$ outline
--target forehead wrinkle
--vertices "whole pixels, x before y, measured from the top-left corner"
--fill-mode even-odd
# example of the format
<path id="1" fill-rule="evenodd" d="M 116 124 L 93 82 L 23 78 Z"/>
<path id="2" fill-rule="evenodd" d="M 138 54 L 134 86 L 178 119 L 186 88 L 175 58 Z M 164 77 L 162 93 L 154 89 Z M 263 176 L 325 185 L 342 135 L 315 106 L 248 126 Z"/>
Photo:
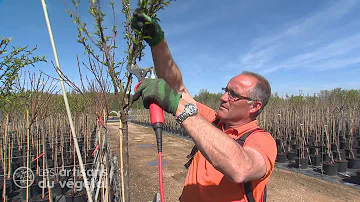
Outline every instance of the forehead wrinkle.
<path id="1" fill-rule="evenodd" d="M 251 90 L 255 87 L 257 82 L 253 80 L 255 79 L 255 78 L 245 75 L 240 75 L 231 79 L 229 83 L 229 86 L 231 86 L 233 90 L 237 92 L 239 94 L 245 93 L 247 97 L 251 92 Z"/>
<path id="2" fill-rule="evenodd" d="M 229 86 L 229 88 L 239 95 L 244 96 L 248 96 L 248 93 L 249 95 L 251 88 L 252 90 L 251 86 L 245 86 L 245 87 L 241 85 L 241 82 L 236 82 L 232 83 L 230 82 L 228 86 Z"/>

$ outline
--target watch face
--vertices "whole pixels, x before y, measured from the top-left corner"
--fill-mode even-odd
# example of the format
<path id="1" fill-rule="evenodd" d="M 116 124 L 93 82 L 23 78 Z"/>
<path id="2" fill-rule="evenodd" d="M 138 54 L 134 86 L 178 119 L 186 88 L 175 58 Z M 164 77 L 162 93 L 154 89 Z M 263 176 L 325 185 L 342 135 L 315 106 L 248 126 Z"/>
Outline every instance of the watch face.
<path id="1" fill-rule="evenodd" d="M 195 105 L 191 104 L 189 104 L 188 107 L 190 114 L 196 114 L 197 113 L 197 109 Z"/>

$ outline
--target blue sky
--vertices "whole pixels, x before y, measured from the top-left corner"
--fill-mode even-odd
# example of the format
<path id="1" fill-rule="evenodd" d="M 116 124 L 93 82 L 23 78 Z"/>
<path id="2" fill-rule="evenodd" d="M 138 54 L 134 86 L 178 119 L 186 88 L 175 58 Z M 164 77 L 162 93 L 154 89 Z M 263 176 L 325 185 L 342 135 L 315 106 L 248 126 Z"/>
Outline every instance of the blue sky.
<path id="1" fill-rule="evenodd" d="M 171 3 L 169 7 L 159 13 L 159 18 L 173 56 L 183 74 L 185 85 L 193 96 L 201 89 L 207 89 L 211 92 L 220 92 L 221 87 L 225 86 L 230 78 L 245 70 L 252 71 L 262 74 L 270 81 L 273 93 L 277 92 L 281 95 L 288 94 L 298 94 L 299 90 L 306 94 L 313 94 L 321 90 L 337 88 L 350 89 L 359 89 L 360 61 L 360 1 L 352 0 L 319 0 L 315 1 L 311 0 L 296 1 L 286 0 L 269 1 L 265 0 L 226 0 L 222 1 L 208 0 L 178 0 Z M 37 55 L 44 55 L 50 63 L 37 65 L 32 71 L 41 70 L 51 75 L 57 76 L 50 62 L 54 60 L 48 33 L 40 0 L 0 0 L 0 36 L 13 38 L 13 45 L 24 46 L 38 46 Z M 85 61 L 83 54 L 84 50 L 80 44 L 76 42 L 77 33 L 76 26 L 66 12 L 64 4 L 65 0 L 47 0 L 48 11 L 59 56 L 61 68 L 73 81 L 78 81 L 76 55 Z M 143 68 L 153 65 L 149 48 L 147 48 L 145 58 L 139 63 Z M 120 10 L 121 6 L 119 0 L 116 1 L 118 10 L 116 15 L 121 34 L 124 17 Z M 117 53 L 119 59 L 124 58 L 125 43 L 120 35 Z M 90 22 L 85 3 L 80 6 L 80 15 L 86 21 Z M 106 20 L 106 25 L 113 25 L 110 16 Z M 104 5 L 105 11 L 110 11 L 109 6 Z M 132 1 L 133 9 L 136 1 Z M 70 6 L 71 1 L 67 0 Z"/>

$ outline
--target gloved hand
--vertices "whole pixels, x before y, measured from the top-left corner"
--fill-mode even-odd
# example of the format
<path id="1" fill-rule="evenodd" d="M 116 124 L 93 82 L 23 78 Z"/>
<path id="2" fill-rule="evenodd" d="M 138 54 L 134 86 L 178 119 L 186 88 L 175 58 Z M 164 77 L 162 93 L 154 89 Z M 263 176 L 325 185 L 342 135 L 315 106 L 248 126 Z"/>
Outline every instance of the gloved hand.
<path id="1" fill-rule="evenodd" d="M 131 20 L 131 28 L 140 31 L 141 28 L 143 28 L 143 36 L 147 36 L 148 37 L 144 39 L 149 45 L 150 46 L 155 46 L 161 42 L 164 37 L 164 33 L 161 28 L 157 21 L 144 13 L 141 9 L 136 9 L 133 14 L 133 18 Z"/>
<path id="2" fill-rule="evenodd" d="M 155 103 L 165 111 L 171 114 L 175 115 L 176 111 L 178 107 L 179 101 L 181 97 L 181 94 L 179 94 L 175 91 L 167 84 L 165 80 L 161 79 L 146 79 L 138 88 L 135 93 L 133 97 L 133 102 L 137 100 L 140 96 L 142 96 L 144 108 L 149 109 L 150 104 L 154 102 Z"/>

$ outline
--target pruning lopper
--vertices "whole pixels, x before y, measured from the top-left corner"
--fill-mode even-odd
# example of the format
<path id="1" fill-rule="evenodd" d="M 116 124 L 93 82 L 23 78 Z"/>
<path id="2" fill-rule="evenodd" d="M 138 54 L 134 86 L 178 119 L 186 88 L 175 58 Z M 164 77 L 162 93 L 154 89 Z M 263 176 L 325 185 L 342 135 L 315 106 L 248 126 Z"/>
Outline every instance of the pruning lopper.
<path id="1" fill-rule="evenodd" d="M 164 123 L 164 113 L 162 109 L 156 104 L 155 103 L 151 103 L 149 107 L 151 123 L 155 132 L 156 136 L 157 146 L 158 151 L 159 173 L 159 177 L 160 193 L 161 201 L 164 202 L 164 191 L 162 179 L 162 131 Z M 129 65 L 128 64 L 127 69 L 129 73 L 134 74 L 137 78 L 139 83 L 136 85 L 134 90 L 136 91 L 137 89 L 145 79 L 156 79 L 156 77 L 154 67 L 151 67 L 143 69 L 138 66 L 139 65 L 133 64 L 135 65 Z M 150 77 L 147 77 L 147 75 L 150 71 Z"/>
<path id="2" fill-rule="evenodd" d="M 134 90 L 136 91 L 137 89 L 145 79 L 156 79 L 156 75 L 155 72 L 154 67 L 145 68 L 143 69 L 139 67 L 139 66 L 135 64 L 136 65 L 128 65 L 127 68 L 128 71 L 137 77 L 139 83 L 135 86 Z M 162 130 L 164 123 L 164 113 L 162 109 L 156 104 L 155 103 L 151 103 L 149 107 L 150 112 L 151 124 L 156 132 L 156 128 L 161 128 Z M 147 75 L 150 71 L 150 77 L 147 77 Z"/>

